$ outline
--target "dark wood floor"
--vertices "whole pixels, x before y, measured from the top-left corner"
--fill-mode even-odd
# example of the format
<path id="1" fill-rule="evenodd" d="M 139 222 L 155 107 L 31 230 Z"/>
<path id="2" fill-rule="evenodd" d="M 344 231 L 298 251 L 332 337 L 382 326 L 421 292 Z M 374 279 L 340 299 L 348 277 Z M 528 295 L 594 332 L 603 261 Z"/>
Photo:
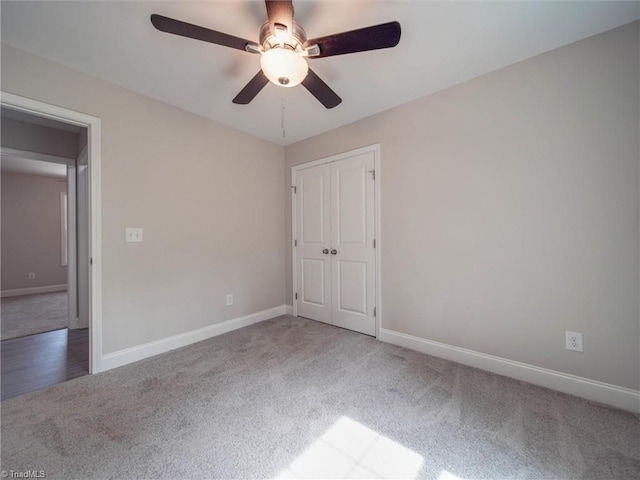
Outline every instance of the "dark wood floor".
<path id="1" fill-rule="evenodd" d="M 62 329 L 53 331 L 0 341 L 1 371 L 1 399 L 3 400 L 47 387 L 74 378 L 85 375 L 89 373 L 89 348 L 88 329 L 79 329 L 75 330 Z"/>

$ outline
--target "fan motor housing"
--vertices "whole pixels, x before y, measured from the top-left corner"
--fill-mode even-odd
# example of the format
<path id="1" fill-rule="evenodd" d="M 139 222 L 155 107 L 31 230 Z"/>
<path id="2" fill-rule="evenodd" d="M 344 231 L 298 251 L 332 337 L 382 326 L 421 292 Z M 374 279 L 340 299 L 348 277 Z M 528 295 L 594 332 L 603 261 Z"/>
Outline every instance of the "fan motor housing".
<path id="1" fill-rule="evenodd" d="M 298 24 L 294 20 L 293 25 L 292 32 L 288 32 L 287 37 L 284 42 L 284 48 L 287 48 L 297 52 L 303 52 L 303 45 L 307 39 L 305 30 Z M 261 26 L 259 37 L 259 42 L 263 49 L 266 51 L 272 48 L 281 48 L 280 40 L 273 35 L 268 21 Z"/>

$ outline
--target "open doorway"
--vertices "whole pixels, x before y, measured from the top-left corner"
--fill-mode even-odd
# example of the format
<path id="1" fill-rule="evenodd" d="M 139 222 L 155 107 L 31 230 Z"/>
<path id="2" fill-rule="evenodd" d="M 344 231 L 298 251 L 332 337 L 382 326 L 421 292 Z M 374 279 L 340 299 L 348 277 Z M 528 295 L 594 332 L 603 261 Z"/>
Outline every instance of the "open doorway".
<path id="1" fill-rule="evenodd" d="M 1 276 L 2 304 L 1 340 L 7 340 L 69 327 L 68 257 L 67 236 L 69 214 L 66 208 L 74 208 L 73 204 L 68 202 L 67 165 L 32 159 L 30 152 L 21 151 L 20 156 L 13 153 L 7 153 L 6 142 L 12 131 L 8 124 L 22 126 L 23 122 L 11 122 L 2 116 L 2 135 L 3 145 L 1 162 L 2 238 L 1 248 L 2 268 Z M 47 131 L 56 132 L 53 128 Z"/>
<path id="2" fill-rule="evenodd" d="M 91 354 L 98 352 L 90 347 L 94 340 L 91 330 L 91 308 L 93 301 L 91 294 L 91 218 L 89 156 L 90 123 L 83 125 L 21 108 L 13 108 L 4 101 L 9 94 L 3 94 L 3 104 L 0 110 L 2 121 L 2 373 L 2 400 L 99 370 Z"/>

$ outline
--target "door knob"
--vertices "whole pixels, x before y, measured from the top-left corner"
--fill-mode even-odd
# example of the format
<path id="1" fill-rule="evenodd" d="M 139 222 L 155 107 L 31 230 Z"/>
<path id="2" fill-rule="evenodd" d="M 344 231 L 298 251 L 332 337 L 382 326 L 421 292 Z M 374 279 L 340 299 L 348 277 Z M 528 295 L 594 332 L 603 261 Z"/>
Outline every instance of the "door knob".
<path id="1" fill-rule="evenodd" d="M 322 250 L 322 253 L 326 255 L 327 254 L 329 253 L 329 250 L 326 248 Z"/>
<path id="2" fill-rule="evenodd" d="M 336 255 L 337 254 L 337 250 L 336 249 L 332 249 L 331 252 L 332 255 Z"/>

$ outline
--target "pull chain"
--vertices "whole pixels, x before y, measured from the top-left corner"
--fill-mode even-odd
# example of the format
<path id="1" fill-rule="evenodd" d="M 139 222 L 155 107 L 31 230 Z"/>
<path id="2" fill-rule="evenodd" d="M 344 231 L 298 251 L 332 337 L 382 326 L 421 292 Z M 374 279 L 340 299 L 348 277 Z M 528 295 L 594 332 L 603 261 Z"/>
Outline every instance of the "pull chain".
<path id="1" fill-rule="evenodd" d="M 284 96 L 282 96 L 281 99 L 281 120 L 282 138 L 286 137 L 285 124 L 285 109 Z"/>

